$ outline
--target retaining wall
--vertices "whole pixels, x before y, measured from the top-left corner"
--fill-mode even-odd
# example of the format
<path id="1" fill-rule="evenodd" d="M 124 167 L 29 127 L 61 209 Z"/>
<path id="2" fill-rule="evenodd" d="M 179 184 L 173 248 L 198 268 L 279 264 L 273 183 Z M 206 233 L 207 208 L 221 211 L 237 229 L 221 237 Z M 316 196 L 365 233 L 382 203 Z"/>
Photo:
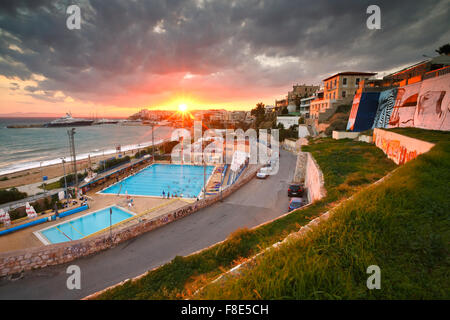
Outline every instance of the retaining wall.
<path id="1" fill-rule="evenodd" d="M 389 131 L 383 130 L 375 127 L 373 134 L 373 138 L 375 145 L 379 148 L 392 160 L 397 164 L 403 164 L 423 153 L 427 152 L 435 145 L 432 143 L 413 138 Z"/>
<path id="2" fill-rule="evenodd" d="M 337 131 L 333 131 L 332 134 L 332 138 L 335 139 L 339 140 L 340 139 L 346 139 L 346 138 L 350 139 L 354 139 L 358 137 L 360 133 L 358 132 Z"/>
<path id="3" fill-rule="evenodd" d="M 184 217 L 213 204 L 221 199 L 230 195 L 252 179 L 261 166 L 250 166 L 237 182 L 217 195 L 213 197 L 197 201 L 156 218 L 150 219 L 136 219 L 134 224 L 113 231 L 111 239 L 109 233 L 101 234 L 95 237 L 82 239 L 70 242 L 70 244 L 65 243 L 55 244 L 37 248 L 32 248 L 10 252 L 0 253 L 0 276 L 4 276 L 18 273 L 23 271 L 42 268 L 48 266 L 66 263 L 74 260 L 109 248 L 142 234 Z"/>
<path id="4" fill-rule="evenodd" d="M 326 195 L 326 190 L 324 186 L 324 181 L 323 174 L 313 156 L 308 152 L 306 152 L 305 181 L 305 185 L 307 193 L 308 202 L 311 203 L 318 200 L 322 198 Z"/>

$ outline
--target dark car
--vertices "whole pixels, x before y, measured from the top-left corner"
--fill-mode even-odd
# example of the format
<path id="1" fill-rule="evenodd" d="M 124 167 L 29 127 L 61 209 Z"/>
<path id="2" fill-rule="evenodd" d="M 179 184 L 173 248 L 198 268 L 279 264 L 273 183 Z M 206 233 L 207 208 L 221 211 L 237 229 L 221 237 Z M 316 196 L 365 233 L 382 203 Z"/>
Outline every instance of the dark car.
<path id="1" fill-rule="evenodd" d="M 302 198 L 294 197 L 292 198 L 291 198 L 289 206 L 288 211 L 291 211 L 299 208 L 303 206 L 303 200 Z"/>
<path id="2" fill-rule="evenodd" d="M 288 196 L 291 197 L 299 197 L 303 196 L 304 190 L 304 189 L 301 185 L 293 184 L 294 185 L 290 185 L 288 189 Z"/>

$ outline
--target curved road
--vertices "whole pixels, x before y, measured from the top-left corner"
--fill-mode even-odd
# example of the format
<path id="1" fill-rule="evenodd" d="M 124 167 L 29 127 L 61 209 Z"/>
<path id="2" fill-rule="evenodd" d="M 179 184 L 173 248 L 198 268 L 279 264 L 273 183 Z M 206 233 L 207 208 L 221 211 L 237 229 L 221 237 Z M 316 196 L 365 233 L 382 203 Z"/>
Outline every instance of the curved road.
<path id="1" fill-rule="evenodd" d="M 224 200 L 184 218 L 125 242 L 111 249 L 61 265 L 25 272 L 22 278 L 14 281 L 4 278 L 0 280 L 0 299 L 79 299 L 129 278 L 137 276 L 147 271 L 170 261 L 177 255 L 184 256 L 226 239 L 229 234 L 238 228 L 245 227 L 250 228 L 277 217 L 286 212 L 288 206 L 287 187 L 295 172 L 296 156 L 280 149 L 281 156 L 278 174 L 263 180 L 253 179 L 236 192 Z M 67 290 L 66 281 L 69 276 L 66 272 L 67 266 L 77 264 L 81 270 L 81 290 Z"/>

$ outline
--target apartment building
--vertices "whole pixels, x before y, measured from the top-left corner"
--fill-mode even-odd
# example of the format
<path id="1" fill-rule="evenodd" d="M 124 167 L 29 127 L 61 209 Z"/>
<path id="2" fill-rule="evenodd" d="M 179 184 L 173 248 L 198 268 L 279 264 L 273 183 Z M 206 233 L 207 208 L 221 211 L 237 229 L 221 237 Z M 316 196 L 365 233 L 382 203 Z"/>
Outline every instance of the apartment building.
<path id="1" fill-rule="evenodd" d="M 319 86 L 302 84 L 303 85 L 295 84 L 297 85 L 293 85 L 293 90 L 288 92 L 287 100 L 287 104 L 295 104 L 295 100 L 297 96 L 301 98 L 310 96 L 314 94 L 319 88 Z"/>
<path id="2" fill-rule="evenodd" d="M 361 81 L 365 81 L 376 75 L 376 73 L 364 72 L 341 72 L 324 79 L 323 80 L 323 97 L 314 99 L 310 104 L 310 117 L 314 119 L 319 119 L 320 114 L 324 113 L 328 110 L 333 111 L 338 106 L 344 104 L 351 104 L 355 94 Z"/>

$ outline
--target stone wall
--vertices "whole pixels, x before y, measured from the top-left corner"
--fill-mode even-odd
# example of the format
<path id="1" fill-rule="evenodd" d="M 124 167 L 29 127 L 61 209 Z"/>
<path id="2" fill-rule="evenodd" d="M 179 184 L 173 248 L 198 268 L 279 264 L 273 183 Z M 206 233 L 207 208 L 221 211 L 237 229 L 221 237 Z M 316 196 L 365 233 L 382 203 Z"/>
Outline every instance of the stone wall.
<path id="1" fill-rule="evenodd" d="M 392 159 L 396 164 L 403 164 L 410 160 L 414 159 L 419 155 L 423 153 L 428 152 L 434 145 L 433 143 L 427 142 L 392 132 L 376 128 L 375 127 L 373 134 L 373 138 L 375 145 L 379 148 L 386 154 L 388 158 Z"/>
<path id="2" fill-rule="evenodd" d="M 50 245 L 43 247 L 26 249 L 17 251 L 0 253 L 0 276 L 4 276 L 18 273 L 23 271 L 42 268 L 47 266 L 60 264 L 69 262 L 79 258 L 93 254 L 109 248 L 142 234 L 189 215 L 218 201 L 230 195 L 252 179 L 260 167 L 255 165 L 248 168 L 237 182 L 217 195 L 213 197 L 200 200 L 153 219 L 136 219 L 133 224 L 113 231 L 112 238 L 106 233 L 90 238 L 82 239 L 70 242 L 70 244 L 64 243 Z"/>
<path id="3" fill-rule="evenodd" d="M 310 203 L 318 200 L 322 198 L 326 195 L 326 190 L 324 186 L 324 181 L 323 174 L 315 160 L 310 152 L 306 152 L 305 181 L 305 185 L 307 193 L 308 202 Z"/>
<path id="4" fill-rule="evenodd" d="M 297 156 L 296 167 L 293 180 L 292 182 L 294 183 L 303 184 L 305 181 L 305 177 L 307 158 L 307 154 L 304 152 L 299 152 Z"/>

